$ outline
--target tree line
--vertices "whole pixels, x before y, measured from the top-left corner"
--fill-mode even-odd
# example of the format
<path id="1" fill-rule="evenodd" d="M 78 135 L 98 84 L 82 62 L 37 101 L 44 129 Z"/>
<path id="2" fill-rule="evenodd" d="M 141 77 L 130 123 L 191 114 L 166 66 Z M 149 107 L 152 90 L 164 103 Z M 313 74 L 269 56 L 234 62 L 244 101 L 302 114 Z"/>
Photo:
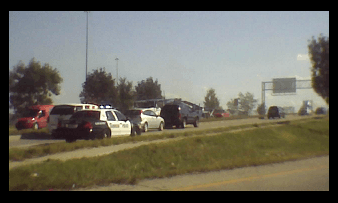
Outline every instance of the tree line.
<path id="1" fill-rule="evenodd" d="M 34 58 L 32 58 L 27 66 L 21 61 L 9 72 L 9 108 L 12 108 L 17 116 L 21 116 L 26 111 L 29 106 L 36 105 L 44 105 L 53 104 L 52 95 L 60 95 L 61 87 L 63 80 L 58 70 L 52 67 L 47 63 L 43 65 Z M 155 82 L 151 76 L 145 80 L 139 81 L 134 89 L 132 83 L 125 78 L 119 78 L 119 83 L 112 77 L 111 73 L 107 73 L 104 68 L 98 68 L 92 72 L 88 74 L 86 82 L 82 83 L 82 90 L 79 96 L 81 103 L 88 103 L 99 104 L 102 102 L 106 102 L 123 111 L 132 107 L 135 100 L 152 99 L 162 99 L 162 96 L 161 86 L 156 78 Z"/>
<path id="2" fill-rule="evenodd" d="M 122 111 L 124 111 L 133 107 L 134 101 L 138 100 L 155 99 L 159 99 L 163 98 L 162 95 L 161 86 L 156 78 L 155 82 L 151 76 L 145 80 L 139 81 L 133 89 L 133 84 L 125 78 L 119 78 L 119 82 L 116 86 L 116 80 L 112 77 L 111 73 L 107 73 L 104 68 L 100 68 L 95 70 L 87 76 L 87 81 L 82 84 L 83 89 L 79 96 L 81 103 L 90 103 L 99 104 L 103 102 L 109 103 Z"/>
<path id="3" fill-rule="evenodd" d="M 57 69 L 52 67 L 47 62 L 43 65 L 34 58 L 32 58 L 26 67 L 21 60 L 9 73 L 9 108 L 13 108 L 18 117 L 30 106 L 35 105 L 45 105 L 53 103 L 51 96 L 60 94 L 63 79 Z M 134 89 L 132 82 L 124 78 L 119 78 L 119 83 L 116 85 L 117 80 L 112 77 L 111 73 L 107 73 L 104 68 L 98 68 L 87 75 L 87 80 L 82 85 L 82 90 L 79 95 L 81 103 L 92 103 L 99 104 L 104 101 L 109 103 L 123 111 L 132 107 L 135 100 L 158 99 L 163 98 L 160 84 L 156 78 L 155 82 L 151 76 L 145 80 L 139 81 Z M 312 86 L 315 92 L 323 98 L 329 106 L 329 37 L 320 35 L 317 40 L 312 36 L 312 40 L 308 40 L 308 47 L 310 59 L 312 64 L 311 71 Z M 248 115 L 255 108 L 257 101 L 252 93 L 247 92 L 244 94 L 240 92 L 237 98 L 234 98 L 227 102 L 227 107 L 231 114 L 236 113 Z M 219 105 L 220 101 L 217 97 L 214 89 L 210 88 L 207 92 L 204 101 L 204 107 L 209 110 L 216 109 L 222 109 Z M 264 104 L 260 104 L 256 111 L 261 115 L 265 115 L 265 108 Z"/>

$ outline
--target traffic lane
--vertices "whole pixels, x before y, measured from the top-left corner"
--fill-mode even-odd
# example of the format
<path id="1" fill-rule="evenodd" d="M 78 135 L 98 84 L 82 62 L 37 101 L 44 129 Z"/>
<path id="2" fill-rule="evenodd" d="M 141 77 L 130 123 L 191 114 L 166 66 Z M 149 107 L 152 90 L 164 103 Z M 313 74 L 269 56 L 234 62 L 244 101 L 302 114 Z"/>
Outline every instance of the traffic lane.
<path id="1" fill-rule="evenodd" d="M 282 163 L 270 164 L 266 165 L 240 168 L 230 170 L 226 170 L 194 175 L 186 176 L 185 180 L 181 181 L 182 185 L 180 186 L 175 185 L 173 190 L 188 191 L 329 191 L 329 156 L 323 156 L 321 157 L 317 157 L 294 161 L 287 161 Z M 181 182 L 178 180 L 174 180 L 172 181 Z"/>
<path id="2" fill-rule="evenodd" d="M 188 132 L 198 130 L 214 128 L 227 127 L 243 125 L 249 124 L 253 124 L 257 123 L 257 124 L 273 122 L 279 121 L 296 120 L 305 118 L 309 117 L 305 117 L 296 115 L 289 115 L 285 117 L 287 118 L 279 119 L 265 119 L 253 118 L 239 119 L 229 120 L 211 121 L 199 122 L 199 127 L 195 128 L 192 124 L 188 124 L 185 129 L 178 128 L 178 129 L 175 127 L 163 130 L 166 132 L 180 132 L 184 131 Z M 142 134 L 141 136 L 157 133 L 162 133 L 156 129 L 149 129 L 148 132 Z"/>
<path id="3" fill-rule="evenodd" d="M 324 165 L 323 166 L 304 168 L 263 175 L 254 176 L 219 182 L 200 185 L 192 186 L 186 188 L 182 188 L 181 190 L 198 191 L 329 191 L 329 167 Z"/>
<path id="4" fill-rule="evenodd" d="M 247 167 L 230 170 L 226 170 L 207 173 L 198 174 L 185 177 L 185 180 L 181 181 L 183 186 L 176 187 L 172 190 L 195 191 L 329 191 L 329 156 L 325 156 L 321 157 L 317 157 L 301 160 L 293 161 L 289 161 L 281 163 L 271 164 L 260 166 Z M 176 181 L 180 184 L 180 180 L 173 180 Z"/>
<path id="5" fill-rule="evenodd" d="M 19 148 L 28 147 L 36 145 L 47 144 L 59 142 L 65 142 L 65 140 L 57 139 L 30 139 L 22 138 L 22 135 L 13 135 L 9 136 L 9 148 L 13 148 L 14 147 Z"/>
<path id="6" fill-rule="evenodd" d="M 293 120 L 305 118 L 305 117 L 294 115 L 289 115 L 284 119 L 267 119 L 249 118 L 245 119 L 227 120 L 215 121 L 207 122 L 200 122 L 198 127 L 196 128 L 192 125 L 187 125 L 185 129 L 177 129 L 174 127 L 171 129 L 164 129 L 164 131 L 159 131 L 156 129 L 151 129 L 147 132 L 140 135 L 145 136 L 153 134 L 160 134 L 164 132 L 167 133 L 183 132 L 183 131 L 187 132 L 204 129 L 213 128 L 226 127 L 257 123 L 257 124 L 269 122 L 274 122 L 279 120 L 283 121 L 288 120 Z M 53 143 L 60 142 L 65 142 L 65 140 L 59 139 L 52 139 L 49 137 L 45 137 L 38 139 L 32 136 L 26 136 L 18 135 L 14 136 L 12 134 L 9 138 L 9 148 L 16 147 L 28 147 L 36 145 Z"/>

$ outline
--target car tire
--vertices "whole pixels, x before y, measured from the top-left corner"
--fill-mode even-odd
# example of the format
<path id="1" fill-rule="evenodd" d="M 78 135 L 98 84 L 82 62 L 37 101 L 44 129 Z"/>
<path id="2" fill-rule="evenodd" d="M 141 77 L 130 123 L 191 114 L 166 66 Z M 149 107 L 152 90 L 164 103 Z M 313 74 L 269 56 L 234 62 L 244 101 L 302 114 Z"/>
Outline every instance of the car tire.
<path id="1" fill-rule="evenodd" d="M 133 126 L 131 129 L 131 132 L 130 136 L 133 137 L 136 135 L 136 130 Z"/>
<path id="2" fill-rule="evenodd" d="M 98 138 L 101 139 L 108 138 L 109 137 L 109 133 L 108 130 L 103 130 L 101 136 Z"/>
<path id="3" fill-rule="evenodd" d="M 137 126 L 135 130 L 136 133 L 139 137 L 141 134 L 141 129 Z"/>
<path id="4" fill-rule="evenodd" d="M 74 138 L 67 138 L 65 139 L 67 143 L 71 143 L 76 141 L 76 139 Z"/>
<path id="5" fill-rule="evenodd" d="M 148 124 L 147 121 L 144 125 L 143 130 L 143 132 L 147 132 L 148 130 Z"/>
<path id="6" fill-rule="evenodd" d="M 158 129 L 159 131 L 163 131 L 164 127 L 163 121 L 162 123 L 161 121 Z"/>
<path id="7" fill-rule="evenodd" d="M 186 126 L 186 124 L 187 122 L 185 118 L 182 120 L 181 127 L 183 130 Z"/>
<path id="8" fill-rule="evenodd" d="M 39 128 L 39 127 L 38 123 L 34 123 L 32 128 L 35 130 L 38 130 Z"/>
<path id="9" fill-rule="evenodd" d="M 195 126 L 193 127 L 198 127 L 199 125 L 199 118 L 196 118 L 193 124 Z"/>

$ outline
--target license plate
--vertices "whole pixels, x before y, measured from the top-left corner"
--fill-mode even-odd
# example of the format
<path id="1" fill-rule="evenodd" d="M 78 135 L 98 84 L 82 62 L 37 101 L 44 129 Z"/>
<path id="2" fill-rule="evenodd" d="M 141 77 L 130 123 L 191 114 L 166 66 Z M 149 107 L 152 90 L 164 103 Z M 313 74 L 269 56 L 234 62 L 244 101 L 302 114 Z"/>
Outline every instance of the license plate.
<path id="1" fill-rule="evenodd" d="M 66 124 L 66 127 L 69 128 L 77 128 L 78 126 L 78 124 Z"/>

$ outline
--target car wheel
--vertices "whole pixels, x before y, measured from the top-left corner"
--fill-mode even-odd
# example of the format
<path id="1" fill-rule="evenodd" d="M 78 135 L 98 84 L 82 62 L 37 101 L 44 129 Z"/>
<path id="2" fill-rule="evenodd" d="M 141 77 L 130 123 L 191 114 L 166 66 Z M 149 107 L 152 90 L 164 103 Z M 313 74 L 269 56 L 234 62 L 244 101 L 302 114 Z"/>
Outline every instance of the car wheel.
<path id="1" fill-rule="evenodd" d="M 135 127 L 133 127 L 131 128 L 131 132 L 130 136 L 133 137 L 136 135 L 136 131 Z"/>
<path id="2" fill-rule="evenodd" d="M 181 124 L 181 128 L 185 128 L 186 126 L 186 119 L 184 118 Z"/>
<path id="3" fill-rule="evenodd" d="M 38 123 L 34 123 L 32 128 L 35 130 L 38 130 L 39 128 Z"/>
<path id="4" fill-rule="evenodd" d="M 109 134 L 107 130 L 103 130 L 103 131 L 100 137 L 98 138 L 101 139 L 108 138 Z"/>
<path id="5" fill-rule="evenodd" d="M 159 131 L 163 131 L 163 127 L 164 129 L 163 125 L 164 127 L 163 122 L 161 122 L 159 126 L 159 130 L 158 128 Z"/>
<path id="6" fill-rule="evenodd" d="M 67 143 L 71 143 L 76 141 L 76 139 L 74 138 L 67 138 L 65 139 Z"/>
<path id="7" fill-rule="evenodd" d="M 148 130 L 148 123 L 145 123 L 144 125 L 143 132 L 147 132 Z"/>
<path id="8" fill-rule="evenodd" d="M 199 120 L 200 119 L 196 118 L 193 125 L 195 126 L 193 127 L 198 127 L 199 125 Z"/>
<path id="9" fill-rule="evenodd" d="M 140 136 L 141 134 L 141 129 L 137 126 L 135 130 L 137 135 Z"/>

